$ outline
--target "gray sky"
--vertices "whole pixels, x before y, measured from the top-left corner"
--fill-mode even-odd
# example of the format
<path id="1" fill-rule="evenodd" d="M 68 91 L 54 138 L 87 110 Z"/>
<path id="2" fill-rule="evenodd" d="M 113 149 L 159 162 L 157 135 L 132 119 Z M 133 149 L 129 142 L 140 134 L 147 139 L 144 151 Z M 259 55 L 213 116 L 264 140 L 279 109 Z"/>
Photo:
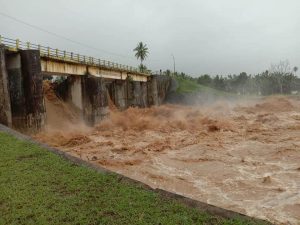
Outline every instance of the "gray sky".
<path id="1" fill-rule="evenodd" d="M 23 21 L 79 42 L 85 43 L 99 49 L 94 50 L 75 44 L 32 28 L 0 15 L 0 34 L 4 36 L 23 40 L 65 50 L 76 52 L 135 66 L 138 64 L 132 50 L 140 40 L 144 42 L 149 46 L 150 55 L 146 62 L 147 67 L 154 70 L 173 68 L 172 53 L 176 59 L 176 69 L 195 76 L 206 73 L 213 74 L 230 74 L 245 71 L 249 73 L 257 73 L 269 68 L 270 64 L 283 60 L 289 60 L 291 66 L 300 66 L 300 0 L 294 0 L 146 0 L 44 0 L 0 0 L 0 13 L 5 13 Z"/>

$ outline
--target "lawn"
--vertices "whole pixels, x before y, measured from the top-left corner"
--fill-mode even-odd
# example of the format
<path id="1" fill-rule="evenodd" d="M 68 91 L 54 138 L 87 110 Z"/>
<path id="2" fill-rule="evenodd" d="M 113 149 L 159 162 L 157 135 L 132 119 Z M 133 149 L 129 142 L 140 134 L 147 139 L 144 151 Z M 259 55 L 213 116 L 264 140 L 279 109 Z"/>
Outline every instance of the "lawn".
<path id="1" fill-rule="evenodd" d="M 245 221 L 237 219 L 231 220 L 215 217 L 188 207 L 178 202 L 161 197 L 158 193 L 144 189 L 139 185 L 121 180 L 117 175 L 109 174 L 102 174 L 84 166 L 80 166 L 68 161 L 57 155 L 31 143 L 18 140 L 10 135 L 0 132 L 0 224 L 31 224 L 91 224 L 148 224 L 163 225 L 168 224 L 172 225 L 179 224 L 258 224 L 253 221 Z"/>

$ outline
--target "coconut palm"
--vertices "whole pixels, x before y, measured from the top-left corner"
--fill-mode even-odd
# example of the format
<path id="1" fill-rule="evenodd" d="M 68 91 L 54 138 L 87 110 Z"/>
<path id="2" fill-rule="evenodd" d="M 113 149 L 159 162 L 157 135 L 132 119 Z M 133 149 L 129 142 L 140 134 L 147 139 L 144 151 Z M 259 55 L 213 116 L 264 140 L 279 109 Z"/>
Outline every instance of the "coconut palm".
<path id="1" fill-rule="evenodd" d="M 139 42 L 135 49 L 133 51 L 137 52 L 135 54 L 135 56 L 136 58 L 141 61 L 141 65 L 140 68 L 143 68 L 143 61 L 147 58 L 149 53 L 147 45 L 142 42 Z"/>

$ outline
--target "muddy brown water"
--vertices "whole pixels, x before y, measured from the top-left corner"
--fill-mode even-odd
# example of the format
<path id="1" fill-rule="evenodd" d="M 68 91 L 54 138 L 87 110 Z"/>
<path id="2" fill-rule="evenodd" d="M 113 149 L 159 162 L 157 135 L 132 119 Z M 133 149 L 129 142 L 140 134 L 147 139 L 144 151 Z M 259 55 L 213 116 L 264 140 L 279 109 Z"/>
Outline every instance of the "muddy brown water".
<path id="1" fill-rule="evenodd" d="M 284 97 L 277 96 L 254 101 L 234 102 L 218 102 L 204 107 L 188 107 L 173 105 L 166 105 L 144 109 L 130 108 L 124 112 L 112 111 L 109 117 L 94 128 L 87 128 L 81 123 L 77 126 L 74 122 L 75 115 L 67 110 L 66 105 L 59 107 L 59 102 L 48 99 L 46 103 L 48 108 L 52 108 L 57 116 L 49 115 L 47 129 L 34 137 L 39 140 L 61 149 L 71 154 L 152 186 L 174 192 L 207 203 L 280 224 L 299 224 L 300 220 L 300 101 Z M 60 118 L 62 122 L 57 123 Z"/>

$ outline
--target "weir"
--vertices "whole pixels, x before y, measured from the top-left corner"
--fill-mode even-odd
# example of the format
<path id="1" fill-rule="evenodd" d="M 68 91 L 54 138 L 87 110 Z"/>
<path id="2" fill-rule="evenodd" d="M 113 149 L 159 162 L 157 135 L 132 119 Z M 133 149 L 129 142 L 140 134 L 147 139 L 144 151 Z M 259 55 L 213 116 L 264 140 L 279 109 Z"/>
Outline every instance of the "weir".
<path id="1" fill-rule="evenodd" d="M 77 61 L 66 57 L 57 57 L 50 54 L 44 55 L 40 49 L 27 49 L 13 48 L 6 45 L 0 45 L 0 123 L 21 131 L 27 133 L 34 133 L 42 130 L 45 126 L 47 120 L 46 115 L 46 109 L 43 90 L 43 79 L 52 75 L 65 76 L 68 78 L 60 85 L 64 93 L 64 99 L 72 104 L 81 113 L 82 117 L 87 124 L 92 126 L 99 122 L 109 114 L 109 100 L 120 110 L 124 110 L 130 107 L 148 107 L 154 105 L 160 105 L 163 101 L 169 88 L 171 79 L 167 76 L 151 75 L 147 73 L 142 73 L 131 67 L 119 65 L 109 67 L 108 65 L 113 63 L 95 64 L 95 59 L 81 61 L 78 54 Z"/>

